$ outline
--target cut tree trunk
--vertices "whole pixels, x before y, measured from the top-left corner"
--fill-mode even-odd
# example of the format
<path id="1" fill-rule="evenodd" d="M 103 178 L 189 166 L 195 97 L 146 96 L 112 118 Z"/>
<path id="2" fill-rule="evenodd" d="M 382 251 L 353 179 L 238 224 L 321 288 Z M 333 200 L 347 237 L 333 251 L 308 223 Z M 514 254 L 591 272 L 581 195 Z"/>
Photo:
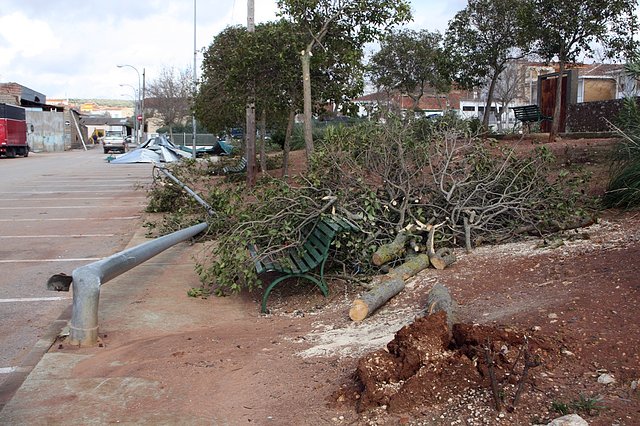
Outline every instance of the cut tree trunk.
<path id="1" fill-rule="evenodd" d="M 372 257 L 372 263 L 377 266 L 380 266 L 393 260 L 401 256 L 405 251 L 405 246 L 407 242 L 408 236 L 405 232 L 399 232 L 396 236 L 393 242 L 380 246 L 377 250 Z"/>
<path id="2" fill-rule="evenodd" d="M 429 266 L 429 256 L 426 254 L 418 254 L 405 262 L 401 265 L 391 270 L 388 275 L 396 276 L 402 279 L 402 280 L 406 280 Z"/>
<path id="3" fill-rule="evenodd" d="M 361 321 L 368 317 L 377 309 L 402 290 L 405 286 L 405 282 L 402 278 L 397 276 L 385 275 L 380 281 L 378 285 L 371 290 L 365 293 L 361 298 L 354 300 L 353 304 L 349 311 L 350 318 L 354 321 Z"/>
<path id="4" fill-rule="evenodd" d="M 428 227 L 429 233 L 427 243 L 427 253 L 429 257 L 431 263 L 436 269 L 441 270 L 445 269 L 448 266 L 455 262 L 456 258 L 452 250 L 445 248 L 441 248 L 436 252 L 434 249 L 434 238 L 435 230 L 444 224 L 438 225 L 429 225 Z"/>
<path id="5" fill-rule="evenodd" d="M 436 252 L 429 256 L 430 262 L 436 269 L 440 270 L 444 269 L 456 261 L 456 258 L 454 252 L 448 248 L 441 248 Z"/>
<path id="6" fill-rule="evenodd" d="M 354 301 L 349 312 L 350 318 L 354 321 L 362 321 L 390 299 L 404 289 L 406 280 L 429 266 L 429 256 L 425 254 L 421 254 L 414 257 L 397 268 L 392 269 L 387 275 L 383 276 L 378 284 L 373 288 Z"/>
<path id="7" fill-rule="evenodd" d="M 447 323 L 450 330 L 454 320 L 454 302 L 448 290 L 444 285 L 437 283 L 433 287 L 429 293 L 427 300 L 427 305 L 425 311 L 425 316 L 431 315 L 441 311 L 445 311 L 447 318 Z"/>

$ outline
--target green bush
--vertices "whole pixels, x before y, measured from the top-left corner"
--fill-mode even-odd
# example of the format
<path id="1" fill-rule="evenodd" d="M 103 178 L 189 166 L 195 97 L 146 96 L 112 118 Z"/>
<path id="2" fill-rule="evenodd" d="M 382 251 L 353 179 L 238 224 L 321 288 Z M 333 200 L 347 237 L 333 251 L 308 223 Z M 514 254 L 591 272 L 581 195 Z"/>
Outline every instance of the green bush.
<path id="1" fill-rule="evenodd" d="M 620 113 L 616 119 L 616 124 L 618 128 L 618 132 L 622 138 L 612 162 L 611 175 L 607 188 L 602 200 L 605 207 L 630 209 L 640 207 L 640 113 L 637 98 L 626 98 Z"/>

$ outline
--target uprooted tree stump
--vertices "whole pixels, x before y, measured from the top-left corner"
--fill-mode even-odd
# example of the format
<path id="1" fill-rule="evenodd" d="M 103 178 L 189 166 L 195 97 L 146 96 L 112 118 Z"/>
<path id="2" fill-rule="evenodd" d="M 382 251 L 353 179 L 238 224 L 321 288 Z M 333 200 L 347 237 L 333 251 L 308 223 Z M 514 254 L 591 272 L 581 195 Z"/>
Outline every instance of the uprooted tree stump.
<path id="1" fill-rule="evenodd" d="M 359 359 L 355 375 L 360 392 L 355 399 L 359 412 L 386 405 L 388 413 L 408 413 L 418 407 L 442 406 L 442 395 L 456 396 L 468 393 L 468 389 L 486 389 L 505 397 L 506 408 L 513 410 L 525 391 L 525 383 L 537 379 L 531 377 L 533 368 L 541 365 L 542 360 L 552 360 L 557 349 L 543 338 L 531 338 L 525 333 L 506 327 L 501 328 L 484 325 L 457 323 L 451 325 L 455 309 L 455 303 L 446 287 L 436 284 L 429 294 L 424 316 L 418 316 L 413 323 L 402 327 L 384 349 L 379 349 L 366 355 Z"/>

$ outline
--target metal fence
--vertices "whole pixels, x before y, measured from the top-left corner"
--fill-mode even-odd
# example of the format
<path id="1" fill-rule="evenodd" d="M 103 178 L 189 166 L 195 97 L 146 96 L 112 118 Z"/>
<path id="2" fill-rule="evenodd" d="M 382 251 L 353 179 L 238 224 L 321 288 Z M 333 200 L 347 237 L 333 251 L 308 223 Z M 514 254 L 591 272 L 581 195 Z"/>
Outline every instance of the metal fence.
<path id="1" fill-rule="evenodd" d="M 182 145 L 191 146 L 193 142 L 193 133 L 173 133 L 172 142 L 177 145 Z M 201 146 L 214 146 L 218 139 L 217 135 L 211 134 L 196 134 L 196 145 Z"/>

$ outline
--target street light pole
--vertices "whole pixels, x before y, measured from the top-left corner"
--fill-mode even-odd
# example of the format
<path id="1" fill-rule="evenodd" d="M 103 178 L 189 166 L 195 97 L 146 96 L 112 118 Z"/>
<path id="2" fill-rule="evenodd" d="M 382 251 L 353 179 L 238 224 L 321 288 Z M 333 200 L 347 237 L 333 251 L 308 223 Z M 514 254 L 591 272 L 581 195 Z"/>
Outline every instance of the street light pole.
<path id="1" fill-rule="evenodd" d="M 133 90 L 134 96 L 133 100 L 134 102 L 134 132 L 136 140 L 139 146 L 139 137 L 138 139 L 139 132 L 138 134 L 139 128 L 137 119 L 138 111 L 138 103 L 139 95 L 136 90 L 132 85 L 126 84 L 120 84 L 121 87 L 129 87 Z"/>
<path id="2" fill-rule="evenodd" d="M 196 37 L 196 0 L 194 0 L 194 4 L 193 11 L 194 9 L 193 44 L 193 49 L 194 53 L 193 62 L 193 76 L 192 99 L 192 128 L 193 132 L 192 141 L 192 158 L 196 159 L 197 155 L 196 153 L 197 145 L 196 140 L 197 136 L 196 125 L 195 108 L 196 86 L 197 82 L 196 67 L 197 56 Z"/>
<path id="3" fill-rule="evenodd" d="M 138 76 L 138 93 L 137 104 L 135 105 L 141 104 L 140 95 L 141 97 L 141 84 L 140 73 L 137 68 L 131 65 L 127 64 L 123 64 L 121 65 L 117 65 L 118 68 L 122 68 L 127 67 L 131 68 L 136 71 L 136 72 Z M 140 143 L 140 136 L 139 132 L 136 132 L 136 141 L 139 147 Z M 135 119 L 137 124 L 137 113 Z M 143 71 L 144 73 L 144 68 Z"/>
<path id="4" fill-rule="evenodd" d="M 246 105 L 246 121 L 245 144 L 246 150 L 245 155 L 247 159 L 247 186 L 251 189 L 254 185 L 256 180 L 255 171 L 256 143 L 255 99 L 255 80 L 250 83 L 251 94 Z M 247 31 L 251 33 L 255 32 L 255 11 L 254 0 L 248 0 L 247 7 Z"/>
<path id="5" fill-rule="evenodd" d="M 141 128 L 141 137 L 142 141 L 146 141 L 145 132 L 145 98 L 146 94 L 145 75 L 145 68 L 143 68 L 142 79 L 142 92 L 140 105 L 141 109 L 141 120 L 140 124 Z"/>

